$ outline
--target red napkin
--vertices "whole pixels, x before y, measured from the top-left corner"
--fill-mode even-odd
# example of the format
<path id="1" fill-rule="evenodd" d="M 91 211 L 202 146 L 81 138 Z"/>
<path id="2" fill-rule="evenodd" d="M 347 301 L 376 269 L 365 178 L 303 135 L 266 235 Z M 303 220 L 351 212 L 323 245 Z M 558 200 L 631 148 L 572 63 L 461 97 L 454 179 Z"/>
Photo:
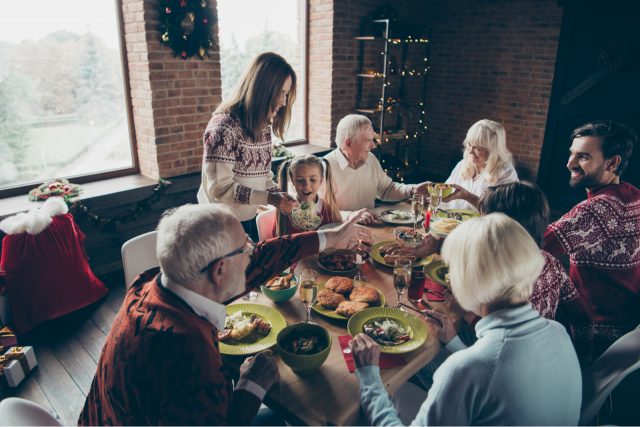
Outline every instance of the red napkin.
<path id="1" fill-rule="evenodd" d="M 442 295 L 443 290 L 444 292 L 445 287 L 439 284 L 428 277 L 425 277 L 425 285 L 424 285 L 426 293 L 427 293 L 426 298 L 429 301 L 444 301 L 444 297 Z"/>
<path id="2" fill-rule="evenodd" d="M 405 365 L 406 362 L 403 356 L 399 354 L 390 354 L 382 353 L 380 356 L 380 368 L 383 369 L 399 366 Z M 345 354 L 343 351 L 342 354 L 345 360 L 348 369 L 352 374 L 355 370 L 355 364 L 352 353 Z M 340 346 L 342 351 L 343 350 L 348 347 L 348 344 L 352 337 L 347 335 L 348 336 L 338 336 Z"/>

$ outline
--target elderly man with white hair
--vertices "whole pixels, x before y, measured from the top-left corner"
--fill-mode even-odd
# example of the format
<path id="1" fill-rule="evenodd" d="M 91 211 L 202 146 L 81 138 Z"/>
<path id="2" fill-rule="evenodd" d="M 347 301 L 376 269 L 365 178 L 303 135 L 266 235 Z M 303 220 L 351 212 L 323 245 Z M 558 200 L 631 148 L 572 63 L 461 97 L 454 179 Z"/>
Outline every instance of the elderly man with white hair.
<path id="1" fill-rule="evenodd" d="M 336 131 L 336 142 L 337 148 L 324 157 L 330 163 L 335 189 L 335 196 L 337 204 L 344 218 L 350 218 L 354 211 L 365 208 L 373 209 L 376 198 L 388 201 L 397 201 L 409 198 L 421 188 L 422 184 L 415 184 L 411 185 L 396 183 L 385 173 L 376 157 L 370 152 L 374 146 L 374 138 L 375 134 L 370 120 L 365 115 L 351 114 L 342 118 L 338 124 Z M 370 223 L 375 221 L 375 215 L 371 212 L 367 212 L 361 217 L 361 222 Z"/>
<path id="2" fill-rule="evenodd" d="M 374 425 L 399 425 L 410 420 L 412 425 L 576 425 L 579 419 L 582 394 L 581 375 L 578 359 L 564 327 L 555 321 L 543 318 L 529 303 L 533 285 L 545 263 L 537 245 L 529 234 L 520 224 L 501 213 L 494 213 L 462 223 L 445 240 L 442 252 L 443 259 L 448 263 L 452 292 L 462 307 L 482 317 L 476 326 L 477 341 L 473 345 L 450 356 L 435 373 L 433 385 L 427 395 L 419 388 L 408 383 L 396 393 L 397 411 L 393 405 L 381 381 L 378 364 L 380 349 L 368 335 L 359 334 L 350 343 L 356 363 L 363 409 Z M 430 311 L 430 320 L 444 344 L 453 338 L 447 331 L 452 319 L 435 311 Z"/>
<path id="3" fill-rule="evenodd" d="M 249 424 L 256 414 L 265 394 L 280 378 L 270 350 L 248 358 L 240 367 L 240 377 L 233 388 L 220 356 L 217 332 L 223 329 L 227 310 L 223 304 L 278 273 L 299 259 L 329 247 L 342 246 L 356 235 L 355 219 L 332 230 L 302 233 L 261 242 L 255 247 L 237 218 L 224 205 L 185 205 L 164 215 L 159 224 L 157 235 L 157 254 L 161 271 L 146 271 L 132 284 L 116 317 L 101 354 L 96 373 L 79 420 L 79 425 L 204 425 Z"/>

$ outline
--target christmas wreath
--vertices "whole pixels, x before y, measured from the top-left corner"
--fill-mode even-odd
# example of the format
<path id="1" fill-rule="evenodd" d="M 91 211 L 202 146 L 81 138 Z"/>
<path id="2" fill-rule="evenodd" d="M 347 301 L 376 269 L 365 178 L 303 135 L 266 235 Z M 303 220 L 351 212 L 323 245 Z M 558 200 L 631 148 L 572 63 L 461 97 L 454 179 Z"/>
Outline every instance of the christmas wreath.
<path id="1" fill-rule="evenodd" d="M 79 185 L 70 183 L 67 179 L 57 179 L 42 184 L 34 189 L 30 190 L 29 195 L 29 201 L 43 201 L 54 196 L 62 197 L 66 200 L 78 196 L 82 190 Z"/>
<path id="2" fill-rule="evenodd" d="M 171 48 L 177 56 L 186 59 L 197 54 L 200 58 L 204 58 L 208 50 L 213 44 L 213 27 L 216 22 L 210 6 L 210 0 L 161 0 L 159 4 L 160 28 L 161 42 Z"/>

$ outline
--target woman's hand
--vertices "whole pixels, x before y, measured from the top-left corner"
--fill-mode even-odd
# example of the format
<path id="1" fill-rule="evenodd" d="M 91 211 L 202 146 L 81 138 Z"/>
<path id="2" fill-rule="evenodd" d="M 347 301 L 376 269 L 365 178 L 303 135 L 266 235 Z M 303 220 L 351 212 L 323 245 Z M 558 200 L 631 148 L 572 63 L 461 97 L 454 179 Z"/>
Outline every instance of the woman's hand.
<path id="1" fill-rule="evenodd" d="M 464 200 L 466 201 L 475 207 L 478 205 L 479 197 L 472 193 L 471 193 L 461 186 L 457 184 L 450 184 L 456 189 L 453 193 L 445 198 L 442 199 L 442 202 L 446 203 L 455 200 Z"/>
<path id="2" fill-rule="evenodd" d="M 293 209 L 299 204 L 292 196 L 287 193 L 283 192 L 269 192 L 267 198 L 267 203 L 274 206 L 281 211 L 286 214 L 290 214 Z"/>
<path id="3" fill-rule="evenodd" d="M 377 215 L 372 211 L 368 209 L 364 209 L 366 210 L 355 211 L 350 214 L 349 220 L 353 218 L 354 216 L 358 216 L 359 218 L 357 222 L 362 225 L 381 224 L 382 222 L 378 215 Z"/>
<path id="4" fill-rule="evenodd" d="M 429 323 L 433 325 L 439 340 L 445 345 L 449 343 L 457 334 L 455 327 L 454 319 L 450 316 L 433 310 L 426 310 L 427 316 L 423 318 Z"/>
<path id="5" fill-rule="evenodd" d="M 360 215 L 367 211 L 364 209 L 354 213 L 349 220 L 331 229 L 325 230 L 326 248 L 342 249 L 348 247 L 349 241 L 361 240 L 369 244 L 373 244 L 373 240 L 369 231 L 365 228 L 357 225 L 361 218 Z"/>
<path id="6" fill-rule="evenodd" d="M 380 347 L 372 338 L 367 335 L 360 333 L 355 336 L 349 343 L 349 347 L 352 351 L 352 354 L 357 368 L 371 365 L 372 366 L 379 366 L 380 351 Z"/>
<path id="7" fill-rule="evenodd" d="M 449 289 L 445 288 L 442 292 L 442 295 L 446 302 L 450 310 L 455 313 L 464 320 L 467 324 L 471 325 L 477 316 L 474 312 L 467 311 L 460 306 L 457 300 L 453 294 Z"/>
<path id="8" fill-rule="evenodd" d="M 440 248 L 442 243 L 442 239 L 436 238 L 430 234 L 427 234 L 423 239 L 421 245 L 415 248 L 404 248 L 403 250 L 406 252 L 416 256 L 416 257 L 421 258 L 431 255 L 438 252 Z"/>

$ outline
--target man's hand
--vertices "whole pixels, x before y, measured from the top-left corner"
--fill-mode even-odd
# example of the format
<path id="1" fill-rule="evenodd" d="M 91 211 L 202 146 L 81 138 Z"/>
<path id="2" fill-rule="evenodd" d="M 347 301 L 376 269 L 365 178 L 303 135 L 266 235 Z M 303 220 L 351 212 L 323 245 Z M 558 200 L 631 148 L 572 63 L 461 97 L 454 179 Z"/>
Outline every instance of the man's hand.
<path id="1" fill-rule="evenodd" d="M 367 243 L 372 244 L 373 240 L 369 231 L 362 227 L 356 224 L 360 219 L 360 214 L 364 213 L 365 209 L 357 212 L 349 220 L 331 229 L 326 230 L 326 248 L 342 249 L 348 247 L 349 241 L 362 240 Z"/>
<path id="2" fill-rule="evenodd" d="M 290 214 L 294 207 L 295 207 L 299 204 L 292 196 L 287 193 L 283 192 L 269 192 L 267 198 L 267 203 L 274 206 L 279 209 L 286 214 Z"/>
<path id="3" fill-rule="evenodd" d="M 442 240 L 435 237 L 428 233 L 423 239 L 421 245 L 416 248 L 404 248 L 403 250 L 406 252 L 416 256 L 416 257 L 421 258 L 431 255 L 438 252 L 442 244 Z"/>
<path id="4" fill-rule="evenodd" d="M 445 345 L 451 341 L 457 334 L 455 327 L 454 321 L 452 317 L 448 315 L 440 313 L 434 310 L 427 310 L 425 320 L 434 326 L 439 340 Z"/>
<path id="5" fill-rule="evenodd" d="M 441 200 L 445 203 L 455 200 L 464 200 L 466 201 L 475 207 L 478 205 L 479 197 L 472 193 L 471 193 L 461 186 L 457 184 L 450 184 L 456 189 L 453 193 L 446 197 Z"/>
<path id="6" fill-rule="evenodd" d="M 412 195 L 415 194 L 424 195 L 425 199 L 429 197 L 428 189 L 428 185 L 433 184 L 433 182 L 429 181 L 425 181 L 425 182 L 418 184 L 416 184 L 413 191 L 412 190 Z"/>
<path id="7" fill-rule="evenodd" d="M 357 222 L 360 224 L 365 225 L 381 224 L 382 221 L 377 214 L 370 210 L 366 209 L 358 211 L 352 212 L 349 217 L 350 221 L 354 216 L 358 216 L 359 218 Z"/>
<path id="8" fill-rule="evenodd" d="M 273 353 L 269 350 L 265 350 L 253 356 L 247 358 L 240 367 L 240 373 L 239 378 L 249 380 L 260 386 L 267 392 L 272 386 L 278 382 L 280 377 L 276 362 L 273 357 Z"/>
<path id="9" fill-rule="evenodd" d="M 371 365 L 374 366 L 379 366 L 380 351 L 380 347 L 372 338 L 367 335 L 360 333 L 353 338 L 349 343 L 349 347 L 352 351 L 352 354 L 357 368 Z"/>

